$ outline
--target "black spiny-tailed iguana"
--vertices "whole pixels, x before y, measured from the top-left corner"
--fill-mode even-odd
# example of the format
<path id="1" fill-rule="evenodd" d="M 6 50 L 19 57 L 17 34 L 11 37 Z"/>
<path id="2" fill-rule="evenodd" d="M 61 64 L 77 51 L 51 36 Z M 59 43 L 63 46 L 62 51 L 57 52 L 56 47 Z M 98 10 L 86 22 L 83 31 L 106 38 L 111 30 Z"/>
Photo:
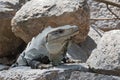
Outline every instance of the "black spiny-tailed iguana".
<path id="1" fill-rule="evenodd" d="M 20 66 L 27 65 L 32 67 L 33 68 L 39 68 L 42 63 L 47 64 L 51 62 L 53 66 L 56 66 L 61 64 L 61 62 L 64 58 L 66 54 L 67 48 L 71 37 L 73 37 L 76 33 L 77 31 L 78 33 L 78 27 L 76 26 L 64 25 L 66 26 L 56 27 L 58 28 L 53 28 L 49 27 L 43 30 L 42 33 L 39 34 L 30 41 L 32 42 L 29 42 L 26 48 L 20 55 L 17 60 L 16 65 Z"/>

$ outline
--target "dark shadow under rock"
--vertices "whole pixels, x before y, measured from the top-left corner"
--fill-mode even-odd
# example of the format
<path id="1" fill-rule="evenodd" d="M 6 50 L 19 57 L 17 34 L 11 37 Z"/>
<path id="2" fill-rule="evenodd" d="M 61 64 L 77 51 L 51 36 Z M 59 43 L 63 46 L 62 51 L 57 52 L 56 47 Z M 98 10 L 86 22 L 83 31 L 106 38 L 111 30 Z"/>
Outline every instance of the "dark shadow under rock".
<path id="1" fill-rule="evenodd" d="M 96 48 L 97 45 L 92 38 L 88 36 L 86 40 L 82 43 L 78 45 L 74 43 L 72 43 L 72 44 L 68 50 L 68 52 L 67 56 L 72 59 L 76 60 L 80 60 L 82 62 L 86 62 L 86 61 L 90 55 L 92 51 Z"/>

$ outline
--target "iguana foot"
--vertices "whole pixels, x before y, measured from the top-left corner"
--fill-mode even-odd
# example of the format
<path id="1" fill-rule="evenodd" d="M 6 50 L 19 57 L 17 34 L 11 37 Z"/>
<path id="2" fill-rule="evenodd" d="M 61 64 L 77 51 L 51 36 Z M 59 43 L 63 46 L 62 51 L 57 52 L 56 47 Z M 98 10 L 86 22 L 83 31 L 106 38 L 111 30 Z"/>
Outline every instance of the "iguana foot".
<path id="1" fill-rule="evenodd" d="M 37 69 L 40 64 L 40 62 L 38 61 L 32 60 L 28 63 L 28 66 L 29 64 L 32 69 Z"/>
<path id="2" fill-rule="evenodd" d="M 41 66 L 38 65 L 45 64 L 49 64 L 50 62 L 49 58 L 47 56 L 43 56 L 45 57 L 40 58 L 40 61 L 39 59 L 33 60 L 28 61 L 28 65 L 30 65 L 32 69 L 37 69 Z"/>

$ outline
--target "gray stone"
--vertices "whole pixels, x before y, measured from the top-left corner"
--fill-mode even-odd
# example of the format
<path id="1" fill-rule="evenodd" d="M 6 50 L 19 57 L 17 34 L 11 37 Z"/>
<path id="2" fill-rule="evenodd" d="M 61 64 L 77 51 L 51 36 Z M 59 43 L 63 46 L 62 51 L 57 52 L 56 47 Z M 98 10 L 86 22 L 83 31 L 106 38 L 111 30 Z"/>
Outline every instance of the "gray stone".
<path id="1" fill-rule="evenodd" d="M 16 4 L 19 4 L 19 0 L 0 0 L 0 12 L 4 12 L 2 13 L 6 12 L 15 11 L 18 9 L 19 5 Z M 0 17 L 4 17 L 5 16 L 0 16 Z M 12 15 L 12 17 L 13 17 L 13 16 Z"/>
<path id="2" fill-rule="evenodd" d="M 88 34 L 89 38 L 90 37 L 97 45 L 104 34 L 104 31 L 101 30 L 93 25 L 91 25 L 90 30 Z M 93 43 L 89 44 L 92 45 L 92 44 Z"/>
<path id="3" fill-rule="evenodd" d="M 120 21 L 116 26 L 117 29 L 120 29 Z"/>
<path id="4" fill-rule="evenodd" d="M 71 74 L 71 72 L 78 70 L 79 71 L 88 71 L 88 69 L 87 65 L 83 64 L 65 64 L 67 65 L 63 65 L 48 69 L 42 69 L 44 70 L 36 69 L 30 69 L 30 67 L 21 67 L 23 66 L 19 67 L 11 68 L 12 69 L 1 71 L 0 74 L 0 80 L 68 80 Z"/>
<path id="5" fill-rule="evenodd" d="M 4 65 L 0 64 L 0 71 L 5 70 L 9 68 L 9 66 Z"/>
<path id="6" fill-rule="evenodd" d="M 68 48 L 68 52 L 67 56 L 72 59 L 75 60 L 79 60 L 81 62 L 86 62 L 87 58 L 88 59 L 92 52 L 97 46 L 97 45 L 102 37 L 104 33 L 104 32 L 99 29 L 94 27 L 90 27 L 90 32 L 89 30 L 88 36 L 85 41 L 79 44 L 72 43 L 69 49 Z"/>
<path id="7" fill-rule="evenodd" d="M 7 18 L 13 18 L 13 17 L 18 9 L 19 9 L 24 2 L 25 5 L 25 2 L 29 1 L 27 0 L 0 0 L 0 19 L 5 18 L 9 19 Z"/>
<path id="8" fill-rule="evenodd" d="M 87 59 L 87 64 L 89 65 L 91 69 L 99 73 L 112 74 L 116 75 L 120 75 L 120 30 L 111 30 L 113 31 L 106 32 L 103 36 L 98 44 L 97 49 L 94 50 L 88 60 Z"/>
<path id="9" fill-rule="evenodd" d="M 69 80 L 120 80 L 120 77 L 116 76 L 108 75 L 104 75 L 96 73 L 85 72 L 76 71 L 72 72 L 72 73 Z"/>
<path id="10" fill-rule="evenodd" d="M 119 19 L 114 19 L 112 18 L 117 18 L 107 9 L 106 4 L 102 3 L 96 2 L 93 0 L 88 0 L 88 2 L 90 6 L 91 13 L 90 16 L 91 14 L 91 19 L 96 19 L 96 18 L 99 20 L 93 20 L 91 21 L 95 23 L 91 23 L 93 24 L 100 29 L 104 31 L 110 31 L 108 30 L 118 29 L 116 26 L 120 21 Z M 119 8 L 112 6 L 109 5 L 110 9 L 120 18 L 120 8 Z M 118 0 L 110 0 L 117 3 L 120 1 Z"/>
<path id="11" fill-rule="evenodd" d="M 78 45 L 74 43 L 72 43 L 70 47 L 68 49 L 67 53 L 67 57 L 73 60 L 73 61 L 76 60 L 76 61 L 79 60 L 79 62 L 86 62 L 86 61 L 88 58 L 88 56 L 84 50 Z"/>
<path id="12" fill-rule="evenodd" d="M 84 41 L 87 36 L 89 29 L 89 11 L 90 13 L 89 8 L 86 2 L 83 2 L 86 0 L 32 0 L 23 5 L 23 6 L 16 14 L 12 20 L 12 30 L 15 34 L 17 36 L 24 40 L 27 43 L 31 40 L 33 36 L 35 36 L 39 33 L 46 27 L 50 26 L 55 27 L 67 25 L 74 25 L 79 26 L 79 31 L 80 31 L 79 35 L 75 36 L 74 39 L 77 43 Z"/>

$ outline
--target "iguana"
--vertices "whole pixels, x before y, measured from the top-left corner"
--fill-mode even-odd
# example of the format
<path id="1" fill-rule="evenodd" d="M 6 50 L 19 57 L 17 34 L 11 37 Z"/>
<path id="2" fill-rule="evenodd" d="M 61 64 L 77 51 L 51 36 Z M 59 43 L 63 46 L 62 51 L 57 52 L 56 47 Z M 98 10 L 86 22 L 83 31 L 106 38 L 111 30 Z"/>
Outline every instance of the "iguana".
<path id="1" fill-rule="evenodd" d="M 42 63 L 45 64 L 52 63 L 53 66 L 56 66 L 61 64 L 61 62 L 64 58 L 65 57 L 68 45 L 71 38 L 71 37 L 75 36 L 75 35 L 78 31 L 78 27 L 76 26 L 64 25 L 66 26 L 61 26 L 56 28 L 52 28 L 50 27 L 46 28 L 41 32 L 43 33 L 40 33 L 35 37 L 32 38 L 31 42 L 29 42 L 25 50 L 21 53 L 16 62 L 16 65 L 20 66 L 27 65 L 32 67 L 30 68 L 39 68 Z"/>

